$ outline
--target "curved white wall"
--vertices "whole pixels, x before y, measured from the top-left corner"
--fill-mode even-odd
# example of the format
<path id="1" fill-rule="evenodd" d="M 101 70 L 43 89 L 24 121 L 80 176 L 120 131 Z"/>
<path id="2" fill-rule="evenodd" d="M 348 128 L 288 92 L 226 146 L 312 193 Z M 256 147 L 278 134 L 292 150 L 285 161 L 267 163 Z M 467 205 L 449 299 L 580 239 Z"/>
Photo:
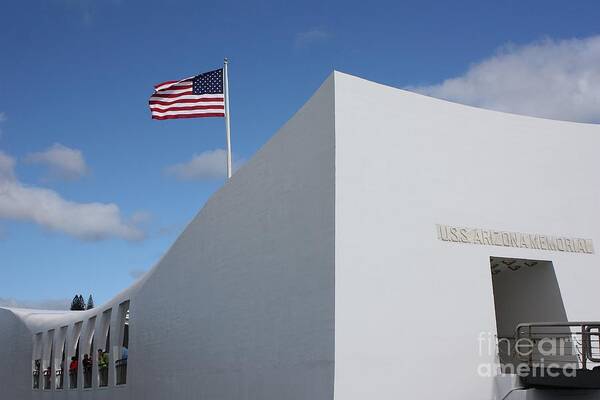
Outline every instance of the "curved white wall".
<path id="1" fill-rule="evenodd" d="M 165 256 L 141 290 L 132 310 L 136 318 L 133 340 L 136 347 L 144 349 L 142 364 L 148 367 L 132 369 L 132 379 L 144 399 L 274 399 L 293 399 L 331 400 L 333 394 L 334 312 L 334 170 L 333 79 L 329 79 L 305 106 L 217 193 L 211 198 Z M 136 385 L 143 381 L 157 384 Z"/>
<path id="2" fill-rule="evenodd" d="M 525 117 L 467 107 L 379 85 L 335 72 L 311 99 L 202 209 L 159 263 L 143 279 L 101 307 L 86 312 L 0 311 L 0 383 L 16 399 L 241 399 L 272 400 L 435 399 L 501 398 L 517 383 L 510 379 L 478 377 L 478 364 L 494 362 L 495 354 L 479 354 L 479 333 L 496 334 L 489 256 L 552 260 L 569 320 L 600 320 L 598 307 L 590 301 L 600 277 L 598 254 L 579 254 L 438 241 L 435 224 L 444 224 L 587 237 L 600 244 L 600 179 L 600 127 Z M 119 304 L 131 300 L 128 384 L 117 388 L 112 371 L 107 389 L 81 390 L 71 390 L 31 391 L 32 336 L 53 330 L 56 338 L 64 325 L 71 353 L 78 334 L 84 340 L 107 329 L 103 313 L 110 308 L 111 344 L 119 343 Z M 111 351 L 111 366 L 117 356 Z"/>
<path id="3" fill-rule="evenodd" d="M 31 363 L 30 361 L 32 337 L 30 332 L 25 325 L 12 311 L 0 308 L 0 398 L 5 399 L 28 399 L 31 392 Z"/>
<path id="4" fill-rule="evenodd" d="M 489 256 L 552 260 L 569 320 L 600 320 L 600 308 L 593 304 L 600 276 L 600 259 L 597 254 L 572 253 L 449 242 L 437 240 L 436 224 L 591 238 L 600 246 L 600 126 L 539 119 L 464 106 L 373 83 L 336 72 L 336 353 L 335 398 L 340 400 L 369 399 L 471 399 L 497 396 L 494 379 L 479 376 L 478 366 L 495 362 L 495 351 L 480 353 L 479 334 L 496 334 Z"/>
<path id="5" fill-rule="evenodd" d="M 334 143 L 333 78 L 329 78 L 302 109 L 218 192 L 206 204 L 159 263 L 138 283 L 101 307 L 82 312 L 19 311 L 19 316 L 28 326 L 26 355 L 6 355 L 11 359 L 26 360 L 27 370 L 21 374 L 27 399 L 161 399 L 298 399 L 329 400 L 333 398 L 334 322 Z M 118 326 L 119 303 L 130 299 L 130 329 L 127 385 L 116 387 L 112 367 L 108 388 L 98 388 L 96 378 L 92 390 L 83 389 L 81 367 L 78 390 L 31 390 L 32 336 L 41 331 L 47 344 L 48 331 L 67 326 L 68 348 L 74 348 L 78 333 L 86 344 L 95 332 L 96 340 L 107 328 L 104 312 L 111 309 L 111 327 Z M 118 343 L 118 331 L 111 328 L 111 344 Z M 56 355 L 61 341 L 57 340 L 54 347 Z M 110 362 L 114 364 L 115 356 L 112 350 Z M 89 351 L 83 346 L 80 356 Z M 104 347 L 102 340 L 94 348 Z M 93 375 L 98 373 L 95 361 Z M 75 327 L 81 322 L 81 332 Z"/>

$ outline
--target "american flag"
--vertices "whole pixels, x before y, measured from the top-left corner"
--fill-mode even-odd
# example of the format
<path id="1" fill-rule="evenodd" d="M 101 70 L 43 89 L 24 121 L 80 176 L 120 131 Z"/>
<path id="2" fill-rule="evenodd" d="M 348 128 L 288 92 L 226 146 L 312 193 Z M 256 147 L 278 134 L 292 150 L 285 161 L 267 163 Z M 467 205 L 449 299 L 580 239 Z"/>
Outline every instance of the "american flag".
<path id="1" fill-rule="evenodd" d="M 151 110 L 152 118 L 160 120 L 167 119 L 213 117 L 225 117 L 224 102 L 223 77 L 223 69 L 219 69 L 188 78 L 176 81 L 168 81 L 155 85 L 155 89 L 149 101 L 149 105 Z"/>

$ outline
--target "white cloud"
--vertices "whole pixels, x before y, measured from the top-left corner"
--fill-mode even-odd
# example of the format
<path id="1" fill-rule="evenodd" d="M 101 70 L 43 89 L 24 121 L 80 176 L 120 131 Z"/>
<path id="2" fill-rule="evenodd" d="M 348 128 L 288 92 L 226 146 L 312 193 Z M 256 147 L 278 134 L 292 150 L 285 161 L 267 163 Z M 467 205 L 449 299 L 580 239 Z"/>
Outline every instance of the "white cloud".
<path id="1" fill-rule="evenodd" d="M 223 149 L 217 149 L 206 151 L 192 157 L 192 159 L 186 162 L 177 164 L 170 166 L 165 169 L 166 174 L 173 176 L 181 180 L 211 180 L 220 179 L 226 177 L 226 151 Z M 236 169 L 243 163 L 243 160 L 235 160 L 233 167 Z"/>
<path id="2" fill-rule="evenodd" d="M 323 29 L 319 28 L 311 28 L 306 31 L 302 32 L 296 34 L 295 40 L 295 44 L 296 48 L 305 48 L 311 45 L 321 42 L 325 41 L 331 38 L 331 33 Z"/>
<path id="3" fill-rule="evenodd" d="M 71 300 L 65 298 L 55 299 L 33 300 L 21 300 L 13 298 L 4 298 L 0 297 L 0 307 L 23 308 L 35 309 L 52 310 L 65 310 L 65 311 L 70 309 Z"/>
<path id="4" fill-rule="evenodd" d="M 77 179 L 82 177 L 87 173 L 88 169 L 81 150 L 73 149 L 58 143 L 56 143 L 47 149 L 41 152 L 31 153 L 26 157 L 26 161 L 45 165 L 50 168 L 51 174 L 54 176 L 66 179 Z"/>
<path id="5" fill-rule="evenodd" d="M 39 187 L 25 185 L 16 179 L 14 172 L 15 159 L 0 151 L 0 219 L 8 219 L 32 222 L 50 230 L 62 232 L 83 240 L 100 240 L 115 237 L 127 240 L 141 240 L 145 234 L 135 225 L 134 221 L 125 221 L 122 217 L 118 206 L 112 203 L 78 203 L 64 199 L 59 194 L 52 190 Z"/>
<path id="6" fill-rule="evenodd" d="M 14 169 L 16 162 L 14 158 L 8 155 L 0 150 L 0 182 L 14 179 Z"/>
<path id="7" fill-rule="evenodd" d="M 444 81 L 440 84 L 412 89 L 428 95 L 471 105 L 503 111 L 549 118 L 585 122 L 600 122 L 600 35 L 586 38 L 556 41 L 549 39 L 521 46 L 508 45 L 502 48 L 493 56 L 471 66 L 462 76 Z"/>

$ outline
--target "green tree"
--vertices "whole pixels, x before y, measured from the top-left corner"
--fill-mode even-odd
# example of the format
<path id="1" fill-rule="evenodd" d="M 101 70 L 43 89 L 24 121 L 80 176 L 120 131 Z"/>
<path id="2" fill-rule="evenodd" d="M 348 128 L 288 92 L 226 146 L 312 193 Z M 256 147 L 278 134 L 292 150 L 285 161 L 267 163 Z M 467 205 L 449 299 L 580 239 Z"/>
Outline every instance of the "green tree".
<path id="1" fill-rule="evenodd" d="M 85 303 L 82 296 L 80 295 L 75 295 L 72 302 L 70 309 L 70 310 L 75 311 L 81 311 L 86 309 L 85 307 Z"/>
<path id="2" fill-rule="evenodd" d="M 87 302 L 87 306 L 86 309 L 89 310 L 93 308 L 94 308 L 94 303 L 92 295 L 90 294 Z"/>

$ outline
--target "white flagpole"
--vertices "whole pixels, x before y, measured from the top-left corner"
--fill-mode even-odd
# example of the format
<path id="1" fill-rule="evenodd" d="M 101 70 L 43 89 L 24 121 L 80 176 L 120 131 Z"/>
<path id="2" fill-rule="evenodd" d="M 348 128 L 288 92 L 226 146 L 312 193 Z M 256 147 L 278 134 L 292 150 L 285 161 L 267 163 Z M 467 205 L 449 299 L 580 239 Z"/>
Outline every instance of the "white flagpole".
<path id="1" fill-rule="evenodd" d="M 224 90 L 225 114 L 226 140 L 227 148 L 227 176 L 229 180 L 232 175 L 232 155 L 231 146 L 230 123 L 229 98 L 228 77 L 228 60 L 226 57 L 224 60 L 223 78 Z"/>

